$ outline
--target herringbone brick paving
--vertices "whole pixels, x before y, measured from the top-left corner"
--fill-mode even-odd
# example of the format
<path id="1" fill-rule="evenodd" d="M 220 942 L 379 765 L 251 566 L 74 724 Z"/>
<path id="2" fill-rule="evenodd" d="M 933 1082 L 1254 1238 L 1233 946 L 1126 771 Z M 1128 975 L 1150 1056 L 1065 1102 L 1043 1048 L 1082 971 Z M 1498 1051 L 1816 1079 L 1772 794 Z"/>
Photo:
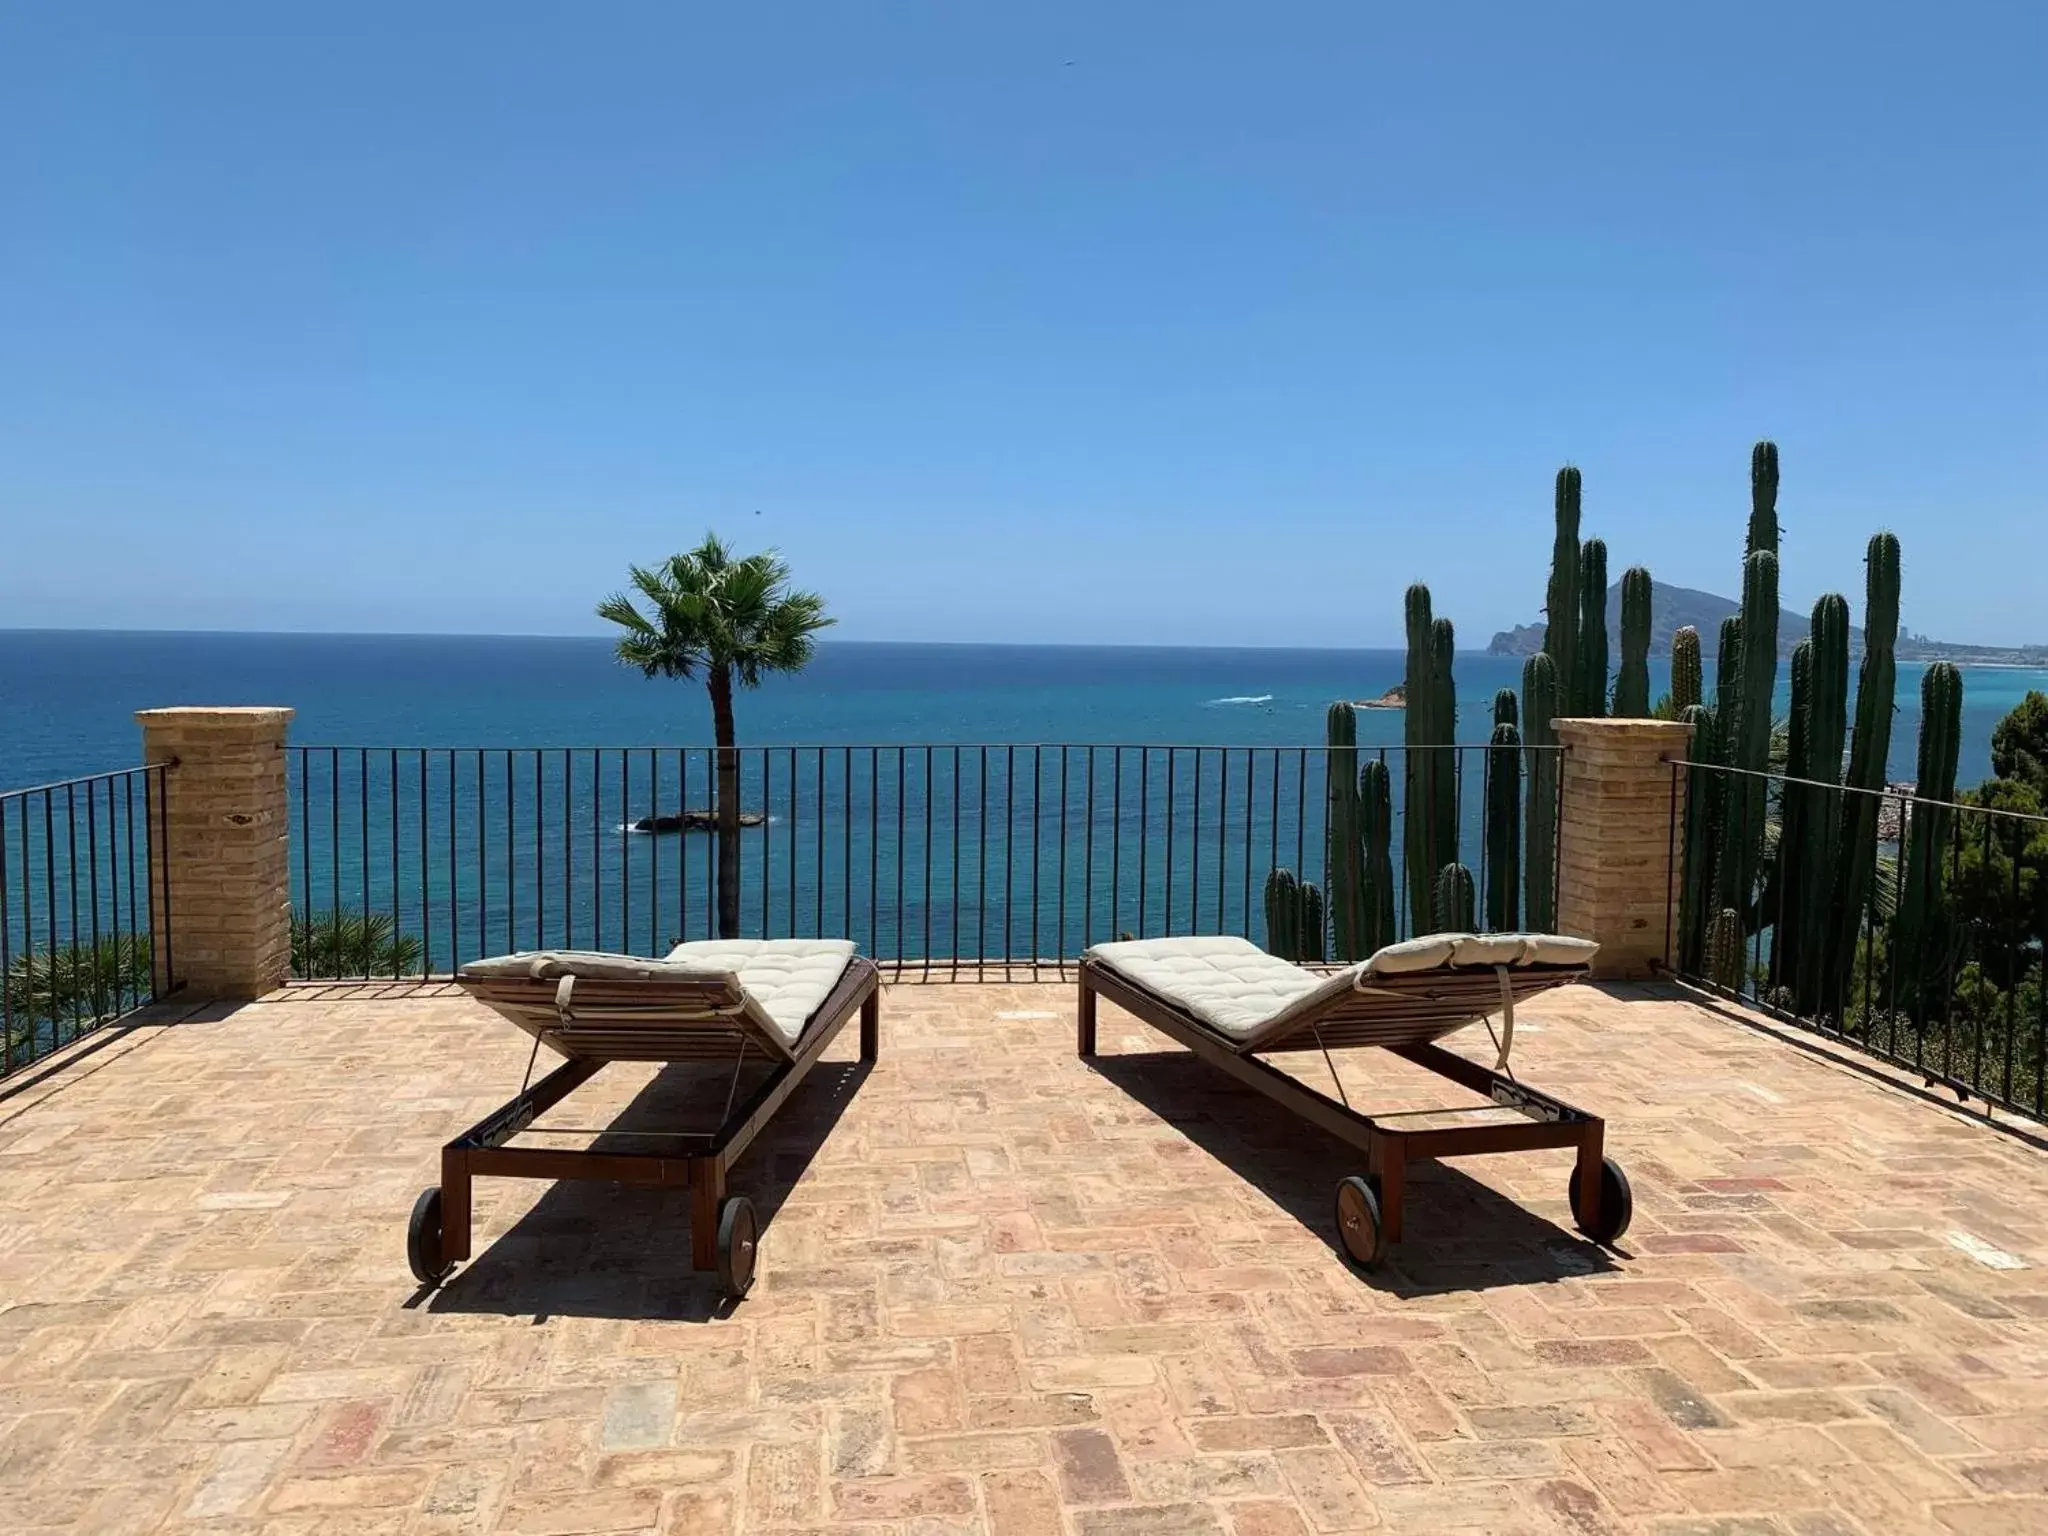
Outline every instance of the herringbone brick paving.
<path id="1" fill-rule="evenodd" d="M 1106 1008 L 1100 1070 L 1075 1061 L 1067 986 L 890 987 L 879 1067 L 823 1066 L 734 1173 L 767 1217 L 760 1284 L 730 1316 L 690 1268 L 684 1199 L 599 1186 L 480 1182 L 478 1257 L 432 1297 L 418 1294 L 402 1257 L 403 1220 L 442 1140 L 511 1093 L 525 1064 L 525 1039 L 456 994 L 336 989 L 132 1032 L 0 1104 L 0 1524 L 17 1531 L 519 1532 L 1236 1533 L 1399 1531 L 1751 1533 L 2048 1532 L 2048 1158 L 2023 1143 L 1676 999 L 1572 988 L 1528 1010 L 1516 1055 L 1525 1076 L 1610 1117 L 1610 1146 L 1635 1180 L 1637 1224 L 1612 1258 L 1566 1232 L 1563 1154 L 1486 1159 L 1421 1173 L 1405 1242 L 1374 1280 L 1353 1277 L 1330 1247 L 1330 1185 L 1357 1160 Z M 715 1113 L 727 1088 L 703 1072 L 607 1070 L 548 1123 L 656 1127 Z M 1355 1100 L 1439 1096 L 1382 1052 L 1343 1063 Z"/>

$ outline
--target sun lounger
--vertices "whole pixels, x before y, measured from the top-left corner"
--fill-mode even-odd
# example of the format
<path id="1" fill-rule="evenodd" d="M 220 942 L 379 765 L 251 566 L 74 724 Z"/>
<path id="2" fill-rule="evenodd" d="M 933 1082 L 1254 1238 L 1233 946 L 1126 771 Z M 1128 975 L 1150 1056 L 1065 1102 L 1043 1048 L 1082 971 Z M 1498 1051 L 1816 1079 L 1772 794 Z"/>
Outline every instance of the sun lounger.
<path id="1" fill-rule="evenodd" d="M 742 1296 L 752 1282 L 759 1225 L 751 1201 L 727 1194 L 727 1171 L 853 1015 L 861 1013 L 860 1059 L 873 1062 L 878 1050 L 878 971 L 847 942 L 818 940 L 696 941 L 677 946 L 664 961 L 570 950 L 523 953 L 476 961 L 458 971 L 457 984 L 514 1024 L 566 1060 L 537 1082 L 528 1077 L 519 1094 L 443 1148 L 441 1183 L 421 1193 L 408 1229 L 408 1261 L 421 1284 L 434 1285 L 471 1253 L 471 1182 L 476 1175 L 612 1181 L 692 1190 L 692 1254 L 696 1270 L 716 1269 L 729 1296 Z M 667 1144 L 666 1151 L 581 1150 L 509 1145 L 533 1121 L 608 1064 L 617 1061 L 694 1062 L 730 1065 L 734 1076 L 722 1122 L 713 1130 L 633 1134 Z M 742 1067 L 750 1063 L 772 1065 L 771 1074 L 745 1100 L 734 1104 Z"/>
<path id="2" fill-rule="evenodd" d="M 1407 1165 L 1415 1160 L 1554 1147 L 1575 1147 L 1578 1158 L 1569 1190 L 1579 1229 L 1603 1245 L 1618 1240 L 1633 1214 L 1629 1186 L 1618 1165 L 1604 1156 L 1604 1121 L 1515 1080 L 1510 1069 L 1514 1007 L 1531 996 L 1585 978 L 1597 944 L 1564 936 L 1445 934 L 1389 945 L 1364 962 L 1331 974 L 1312 972 L 1278 959 L 1242 938 L 1192 937 L 1106 943 L 1086 951 L 1079 971 L 1078 1054 L 1096 1055 L 1097 999 L 1105 997 L 1287 1109 L 1366 1153 L 1367 1173 L 1339 1181 L 1335 1203 L 1339 1236 L 1348 1259 L 1361 1268 L 1373 1268 L 1401 1237 Z M 1487 1097 L 1487 1104 L 1464 1109 L 1364 1114 L 1257 1058 L 1267 1053 L 1377 1046 Z M 1496 1063 L 1490 1068 L 1435 1044 L 1441 1037 L 1499 1014 Z"/>

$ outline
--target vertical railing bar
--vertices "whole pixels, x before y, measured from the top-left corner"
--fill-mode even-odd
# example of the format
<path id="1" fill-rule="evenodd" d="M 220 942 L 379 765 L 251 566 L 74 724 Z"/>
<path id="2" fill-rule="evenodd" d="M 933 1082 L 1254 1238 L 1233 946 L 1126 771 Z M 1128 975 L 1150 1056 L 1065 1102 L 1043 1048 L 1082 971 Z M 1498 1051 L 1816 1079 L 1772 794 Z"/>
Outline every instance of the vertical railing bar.
<path id="1" fill-rule="evenodd" d="M 531 753 L 533 780 L 532 802 L 535 886 L 535 950 L 546 949 L 546 897 L 547 889 L 544 778 L 544 751 L 536 746 Z"/>
<path id="2" fill-rule="evenodd" d="M 6 843 L 9 797 L 0 796 L 0 1077 L 12 1071 L 16 1064 L 14 1057 L 15 1034 L 12 990 L 4 984 L 4 978 L 12 974 L 13 961 L 10 886 Z M 26 1047 L 30 1055 L 23 1060 L 32 1059 L 35 1045 L 31 1012 L 30 1033 Z M 132 881 L 132 785 L 127 792 L 130 806 L 130 856 Z"/>
<path id="3" fill-rule="evenodd" d="M 956 744 L 952 749 L 951 830 L 951 863 L 950 904 L 952 915 L 950 953 L 951 970 L 957 974 L 960 956 L 962 892 L 960 879 L 961 861 L 962 769 L 961 748 Z"/>
<path id="4" fill-rule="evenodd" d="M 370 915 L 371 884 L 370 879 L 370 836 L 368 818 L 368 748 L 357 748 L 357 757 L 359 800 L 359 884 L 358 907 L 366 924 Z M 363 962 L 362 979 L 370 979 L 371 956 L 366 950 L 362 957 Z"/>
<path id="5" fill-rule="evenodd" d="M 655 746 L 645 748 L 649 783 L 648 815 L 650 823 L 647 835 L 649 851 L 648 863 L 649 955 L 655 957 L 664 956 L 666 951 L 660 940 L 660 912 L 661 892 L 659 862 L 660 836 L 657 822 L 650 819 L 659 817 L 661 804 L 659 754 Z M 622 818 L 622 825 L 630 826 L 633 819 L 628 805 Z M 622 844 L 629 846 L 630 833 L 622 832 Z"/>
<path id="6" fill-rule="evenodd" d="M 769 817 L 773 802 L 771 753 L 768 747 L 764 746 L 757 750 L 761 767 L 762 820 L 761 827 L 761 936 L 765 940 L 772 936 L 771 897 L 772 875 L 772 858 L 769 844 L 770 832 Z M 745 864 L 743 855 L 739 864 L 743 873 Z"/>
<path id="7" fill-rule="evenodd" d="M 842 928 L 844 937 L 850 939 L 856 935 L 851 902 L 853 885 L 853 800 L 852 749 L 851 745 L 842 747 Z"/>
<path id="8" fill-rule="evenodd" d="M 2025 978 L 2025 970 L 2019 954 L 2008 954 L 2005 970 L 2010 982 L 2005 992 L 2006 1020 L 2000 1100 L 2009 1106 L 2013 1101 L 2013 1062 L 2017 1023 L 2016 1008 L 2018 996 Z M 2014 821 L 2010 826 L 2012 837 L 2011 860 L 2012 867 L 2011 908 L 2016 913 L 2021 911 L 2022 870 L 2025 823 Z M 2017 942 L 2008 946 L 2016 950 Z"/>
<path id="9" fill-rule="evenodd" d="M 816 818 L 815 858 L 816 865 L 814 937 L 825 938 L 825 895 L 827 864 L 826 822 L 827 818 L 827 763 L 825 746 L 820 745 L 815 748 Z"/>
<path id="10" fill-rule="evenodd" d="M 1004 877 L 1002 897 L 1003 915 L 1003 958 L 1006 981 L 1012 962 L 1015 886 L 1013 865 L 1014 823 L 1019 800 L 1014 782 L 1015 768 L 1015 746 L 1008 744 L 1005 748 L 1005 781 L 1003 789 L 1004 819 Z"/>
<path id="11" fill-rule="evenodd" d="M 81 927 L 79 919 L 79 883 L 77 879 L 75 783 L 66 783 L 64 787 L 67 803 L 67 839 L 66 882 L 69 913 L 69 924 L 66 939 L 75 956 Z M 73 987 L 71 1006 L 71 1039 L 76 1040 L 81 1033 L 82 1011 L 85 1000 L 84 989 Z"/>
<path id="12" fill-rule="evenodd" d="M 790 786 L 787 831 L 789 842 L 789 853 L 787 869 L 788 887 L 788 937 L 797 937 L 797 917 L 799 802 L 799 781 L 800 773 L 796 746 L 788 748 Z M 764 849 L 767 829 L 764 821 Z"/>
<path id="13" fill-rule="evenodd" d="M 90 936 L 91 977 L 94 1000 L 94 1026 L 106 1014 L 105 997 L 102 987 L 105 972 L 101 953 L 98 864 L 98 832 L 97 803 L 92 780 L 86 782 L 88 834 L 88 902 L 91 915 Z M 75 865 L 70 875 L 75 889 L 77 879 Z M 119 972 L 117 964 L 115 974 L 118 983 Z"/>
<path id="14" fill-rule="evenodd" d="M 1027 957 L 1032 976 L 1035 980 L 1039 960 L 1041 831 L 1041 791 L 1042 747 L 1038 744 L 1032 745 L 1033 780 L 1031 802 L 1031 894 L 1030 953 Z"/>
<path id="15" fill-rule="evenodd" d="M 297 749 L 300 783 L 299 803 L 300 823 L 299 849 L 301 899 L 299 912 L 295 916 L 298 922 L 306 925 L 309 936 L 313 913 L 311 904 L 312 850 L 310 827 L 309 750 L 303 747 Z M 132 802 L 130 811 L 132 836 Z M 145 800 L 148 786 L 145 782 Z"/>
<path id="16" fill-rule="evenodd" d="M 924 777 L 923 788 L 924 810 L 923 871 L 924 878 L 922 955 L 923 973 L 928 979 L 931 967 L 933 927 L 933 887 L 934 799 L 934 748 L 928 743 L 924 748 Z"/>
<path id="17" fill-rule="evenodd" d="M 419 863 L 419 905 L 422 931 L 421 950 L 421 972 L 423 976 L 432 975 L 432 907 L 429 859 L 429 810 L 428 747 L 416 748 Z"/>
<path id="18" fill-rule="evenodd" d="M 976 956 L 977 974 L 985 966 L 988 957 L 987 938 L 987 872 L 988 850 L 987 813 L 987 749 L 986 745 L 978 747 L 977 794 L 977 935 Z"/>
<path id="19" fill-rule="evenodd" d="M 1083 932 L 1082 947 L 1084 951 L 1092 946 L 1093 888 L 1093 859 L 1095 840 L 1095 769 L 1096 747 L 1092 743 L 1081 748 L 1086 753 L 1084 775 L 1085 789 L 1082 912 Z"/>
<path id="20" fill-rule="evenodd" d="M 899 976 L 905 959 L 904 928 L 906 844 L 906 796 L 907 776 L 906 747 L 900 743 L 896 748 L 897 772 L 896 833 L 894 856 L 896 893 L 895 898 L 896 964 Z"/>
<path id="21" fill-rule="evenodd" d="M 1174 931 L 1173 894 L 1175 856 L 1174 822 L 1177 793 L 1176 788 L 1177 748 L 1167 745 L 1165 785 L 1165 830 L 1162 861 L 1164 868 L 1162 913 L 1164 935 L 1171 937 Z"/>
<path id="22" fill-rule="evenodd" d="M 1118 925 L 1121 909 L 1120 859 L 1122 811 L 1121 789 L 1123 745 L 1113 747 L 1111 826 L 1111 874 L 1109 938 L 1113 941 L 1121 931 Z"/>
<path id="23" fill-rule="evenodd" d="M 456 748 L 450 747 L 447 752 L 449 889 L 450 974 L 460 969 L 461 961 L 461 945 L 459 921 L 459 857 L 457 815 L 458 789 L 457 781 Z"/>
<path id="24" fill-rule="evenodd" d="M 504 761 L 505 827 L 505 878 L 504 883 L 506 906 L 505 922 L 506 952 L 516 951 L 516 894 L 515 877 L 516 855 L 516 801 L 514 775 L 514 751 L 501 748 Z"/>
<path id="25" fill-rule="evenodd" d="M 123 815 L 116 816 L 112 778 L 107 780 L 109 843 L 120 841 L 125 830 L 125 854 L 114 869 L 114 916 L 120 994 L 116 1000 L 124 1014 L 132 1006 L 140 1006 L 142 999 L 139 990 L 127 986 L 132 966 L 139 950 L 134 884 L 134 855 L 132 809 L 132 770 L 121 773 Z M 0 933 L 5 931 L 4 822 L 0 822 Z M 121 892 L 123 867 L 127 877 L 127 900 L 124 913 Z M 0 950 L 0 977 L 5 977 L 8 969 L 4 953 Z M 110 866 L 118 855 L 110 845 Z M 130 992 L 135 993 L 132 1005 L 127 1000 Z"/>
<path id="26" fill-rule="evenodd" d="M 396 980 L 401 931 L 399 880 L 400 850 L 400 812 L 398 782 L 397 748 L 388 749 L 387 771 L 390 782 L 390 800 L 392 937 L 391 956 L 393 963 L 393 978 Z"/>
<path id="27" fill-rule="evenodd" d="M 1062 967 L 1067 956 L 1066 935 L 1068 812 L 1070 760 L 1070 746 L 1062 742 L 1060 748 L 1059 831 L 1057 861 L 1057 908 L 1056 959 Z"/>
<path id="28" fill-rule="evenodd" d="M 478 747 L 475 751 L 475 800 L 476 854 L 477 936 L 479 957 L 489 953 L 487 840 L 488 828 L 485 749 Z"/>
<path id="29" fill-rule="evenodd" d="M 869 894 L 869 920 L 870 934 L 869 953 L 879 957 L 880 951 L 878 932 L 879 915 L 878 858 L 879 826 L 879 747 L 871 746 L 869 750 L 870 785 Z"/>
<path id="30" fill-rule="evenodd" d="M 621 927 L 619 947 L 622 952 L 630 952 L 632 939 L 630 850 L 625 829 L 630 818 L 630 748 L 618 748 L 620 793 L 618 830 L 614 835 L 618 848 L 620 868 Z M 602 822 L 599 830 L 602 837 Z"/>
<path id="31" fill-rule="evenodd" d="M 593 901 L 592 949 L 600 952 L 605 948 L 602 925 L 604 886 L 602 866 L 603 837 L 601 828 L 603 772 L 600 749 L 593 747 L 590 752 L 591 782 L 593 801 L 590 820 L 592 864 L 591 888 Z"/>
<path id="32" fill-rule="evenodd" d="M 686 827 L 678 843 L 677 876 L 678 906 L 677 929 L 678 942 L 688 942 L 689 928 L 687 917 L 688 895 L 688 863 L 689 839 Z M 678 767 L 678 815 L 686 816 L 689 808 L 688 799 L 687 747 L 677 746 L 675 750 Z"/>
<path id="33" fill-rule="evenodd" d="M 1133 931 L 1136 938 L 1146 938 L 1146 922 L 1148 911 L 1149 820 L 1150 745 L 1141 745 L 1139 749 L 1141 754 L 1139 778 L 1139 821 L 1138 852 L 1139 866 L 1137 927 Z"/>

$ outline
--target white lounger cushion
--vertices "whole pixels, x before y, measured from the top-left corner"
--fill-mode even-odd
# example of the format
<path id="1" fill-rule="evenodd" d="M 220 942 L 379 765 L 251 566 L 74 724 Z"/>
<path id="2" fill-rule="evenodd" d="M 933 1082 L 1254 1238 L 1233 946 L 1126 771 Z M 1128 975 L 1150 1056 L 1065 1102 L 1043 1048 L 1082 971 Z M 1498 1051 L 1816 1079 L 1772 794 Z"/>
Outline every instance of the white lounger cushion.
<path id="1" fill-rule="evenodd" d="M 794 1046 L 808 1020 L 840 980 L 857 950 L 852 941 L 815 939 L 711 940 L 686 942 L 675 947 L 666 959 L 698 971 L 730 972 L 738 980 L 785 1041 Z"/>
<path id="2" fill-rule="evenodd" d="M 663 960 L 611 953 L 562 950 L 523 952 L 477 960 L 461 967 L 461 977 L 481 979 L 529 978 L 548 982 L 566 975 L 591 979 L 736 985 L 747 994 L 747 1016 L 794 1047 L 806 1022 L 840 979 L 856 951 L 850 941 L 793 939 L 787 940 L 695 941 L 679 945 Z"/>
<path id="3" fill-rule="evenodd" d="M 1586 964 L 1599 945 L 1556 935 L 1429 935 L 1382 948 L 1365 961 L 1323 977 L 1270 954 L 1242 937 L 1203 936 L 1103 943 L 1088 950 L 1087 957 L 1107 964 L 1151 993 L 1176 1004 L 1223 1036 L 1243 1040 L 1288 1016 L 1310 1012 L 1352 988 L 1360 975 L 1407 975 L 1444 967 Z"/>

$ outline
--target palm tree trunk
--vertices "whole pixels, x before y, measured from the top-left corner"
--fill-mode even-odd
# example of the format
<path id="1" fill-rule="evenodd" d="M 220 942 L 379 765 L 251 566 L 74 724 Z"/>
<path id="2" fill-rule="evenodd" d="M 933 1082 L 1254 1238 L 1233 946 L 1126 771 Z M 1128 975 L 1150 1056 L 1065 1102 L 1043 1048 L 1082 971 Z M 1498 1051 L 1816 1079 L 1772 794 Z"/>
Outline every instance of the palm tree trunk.
<path id="1" fill-rule="evenodd" d="M 715 803 L 716 826 L 718 930 L 722 940 L 740 937 L 739 765 L 736 747 L 731 672 L 729 666 L 714 666 L 707 677 L 713 712 L 716 749 Z"/>

